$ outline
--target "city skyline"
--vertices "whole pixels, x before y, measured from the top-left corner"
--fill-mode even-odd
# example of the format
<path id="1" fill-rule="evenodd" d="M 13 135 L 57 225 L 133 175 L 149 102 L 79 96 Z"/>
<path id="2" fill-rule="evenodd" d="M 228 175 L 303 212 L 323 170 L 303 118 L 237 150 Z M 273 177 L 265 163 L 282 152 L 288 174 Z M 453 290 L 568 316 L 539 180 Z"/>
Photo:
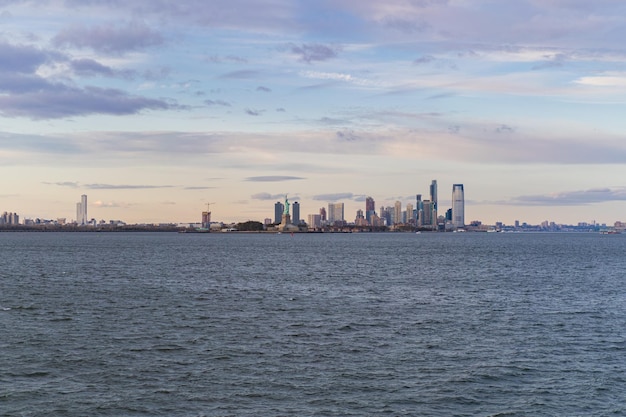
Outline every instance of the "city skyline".
<path id="1" fill-rule="evenodd" d="M 582 221 L 608 224 L 626 219 L 625 130 L 626 56 L 626 3 L 613 1 L 579 2 L 520 0 L 497 3 L 485 0 L 452 1 L 368 0 L 311 1 L 191 0 L 150 2 L 6 0 L 0 4 L 0 168 L 4 181 L 0 196 L 0 208 L 27 218 L 76 217 L 76 196 L 89 195 L 89 217 L 143 223 L 199 221 L 199 213 L 210 203 L 213 220 L 242 221 L 272 217 L 271 205 L 288 193 L 300 206 L 301 220 L 330 203 L 344 203 L 344 217 L 351 222 L 359 209 L 366 218 L 365 198 L 372 195 L 377 205 L 416 204 L 415 195 L 431 196 L 427 185 L 437 177 L 439 190 L 434 207 L 440 215 L 452 206 L 451 185 L 465 184 L 464 221 L 479 220 L 487 224 L 520 221 L 536 224 L 548 220 L 570 225 Z"/>

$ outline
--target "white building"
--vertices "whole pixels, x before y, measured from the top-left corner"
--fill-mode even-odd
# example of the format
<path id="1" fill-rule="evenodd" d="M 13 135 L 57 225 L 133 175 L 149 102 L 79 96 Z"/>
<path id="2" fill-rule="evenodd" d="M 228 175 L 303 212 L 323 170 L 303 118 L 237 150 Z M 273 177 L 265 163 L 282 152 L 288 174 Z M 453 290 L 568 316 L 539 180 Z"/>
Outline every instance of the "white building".
<path id="1" fill-rule="evenodd" d="M 452 223 L 455 228 L 462 228 L 465 226 L 464 221 L 464 189 L 463 184 L 454 184 L 452 192 Z"/>
<path id="2" fill-rule="evenodd" d="M 86 194 L 81 196 L 81 201 L 76 204 L 76 221 L 78 225 L 84 225 L 88 224 L 87 205 L 87 198 Z"/>

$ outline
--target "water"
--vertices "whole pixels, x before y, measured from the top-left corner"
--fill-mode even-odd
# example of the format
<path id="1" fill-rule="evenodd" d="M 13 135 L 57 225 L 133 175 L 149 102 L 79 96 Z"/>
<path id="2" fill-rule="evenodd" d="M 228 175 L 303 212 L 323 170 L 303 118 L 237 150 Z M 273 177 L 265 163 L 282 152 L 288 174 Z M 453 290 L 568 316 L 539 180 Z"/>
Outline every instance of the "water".
<path id="1" fill-rule="evenodd" d="M 626 247 L 626 235 L 570 234 L 317 234 L 295 235 L 130 233 L 0 233 L 0 415 L 13 416 L 416 416 L 593 416 L 626 415 L 626 291 L 623 283 Z"/>

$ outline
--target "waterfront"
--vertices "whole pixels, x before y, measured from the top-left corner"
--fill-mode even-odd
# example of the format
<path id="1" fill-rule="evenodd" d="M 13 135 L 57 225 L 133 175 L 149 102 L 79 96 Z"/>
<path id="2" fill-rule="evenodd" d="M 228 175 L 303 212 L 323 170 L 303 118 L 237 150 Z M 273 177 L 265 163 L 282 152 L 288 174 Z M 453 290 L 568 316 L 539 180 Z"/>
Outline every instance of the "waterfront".
<path id="1" fill-rule="evenodd" d="M 183 416 L 300 415 L 338 416 L 353 415 L 616 415 L 625 414 L 626 293 L 622 287 L 626 235 L 466 233 L 294 234 L 58 233 L 0 233 L 2 264 L 0 286 L 0 323 L 4 331 L 0 352 L 0 407 L 8 415 L 24 416 L 143 415 Z"/>

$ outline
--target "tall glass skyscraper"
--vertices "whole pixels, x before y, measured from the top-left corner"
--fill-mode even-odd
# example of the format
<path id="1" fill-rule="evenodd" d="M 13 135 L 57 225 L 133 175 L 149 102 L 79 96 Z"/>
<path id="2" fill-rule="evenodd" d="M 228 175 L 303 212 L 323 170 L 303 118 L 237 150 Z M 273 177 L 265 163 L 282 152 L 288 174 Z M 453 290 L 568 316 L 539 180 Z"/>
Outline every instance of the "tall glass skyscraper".
<path id="1" fill-rule="evenodd" d="M 438 212 L 437 214 L 438 203 L 437 180 L 432 180 L 430 187 L 431 207 L 431 222 L 433 229 L 437 229 Z"/>
<path id="2" fill-rule="evenodd" d="M 275 204 L 274 222 L 277 224 L 281 223 L 282 219 L 282 215 L 285 207 L 284 206 L 279 200 Z"/>
<path id="3" fill-rule="evenodd" d="M 367 221 L 371 224 L 372 217 L 375 213 L 375 202 L 373 198 L 368 196 L 365 201 L 365 217 Z"/>
<path id="4" fill-rule="evenodd" d="M 81 196 L 81 201 L 76 204 L 76 221 L 78 225 L 84 225 L 88 223 L 87 204 L 87 198 L 86 194 Z"/>
<path id="5" fill-rule="evenodd" d="M 299 201 L 298 203 L 297 201 L 293 203 L 292 208 L 292 220 L 291 218 L 292 224 L 298 225 L 300 222 L 300 208 Z"/>
<path id="6" fill-rule="evenodd" d="M 463 184 L 454 184 L 452 191 L 452 223 L 455 228 L 462 228 L 465 226 L 464 221 L 464 189 Z"/>

